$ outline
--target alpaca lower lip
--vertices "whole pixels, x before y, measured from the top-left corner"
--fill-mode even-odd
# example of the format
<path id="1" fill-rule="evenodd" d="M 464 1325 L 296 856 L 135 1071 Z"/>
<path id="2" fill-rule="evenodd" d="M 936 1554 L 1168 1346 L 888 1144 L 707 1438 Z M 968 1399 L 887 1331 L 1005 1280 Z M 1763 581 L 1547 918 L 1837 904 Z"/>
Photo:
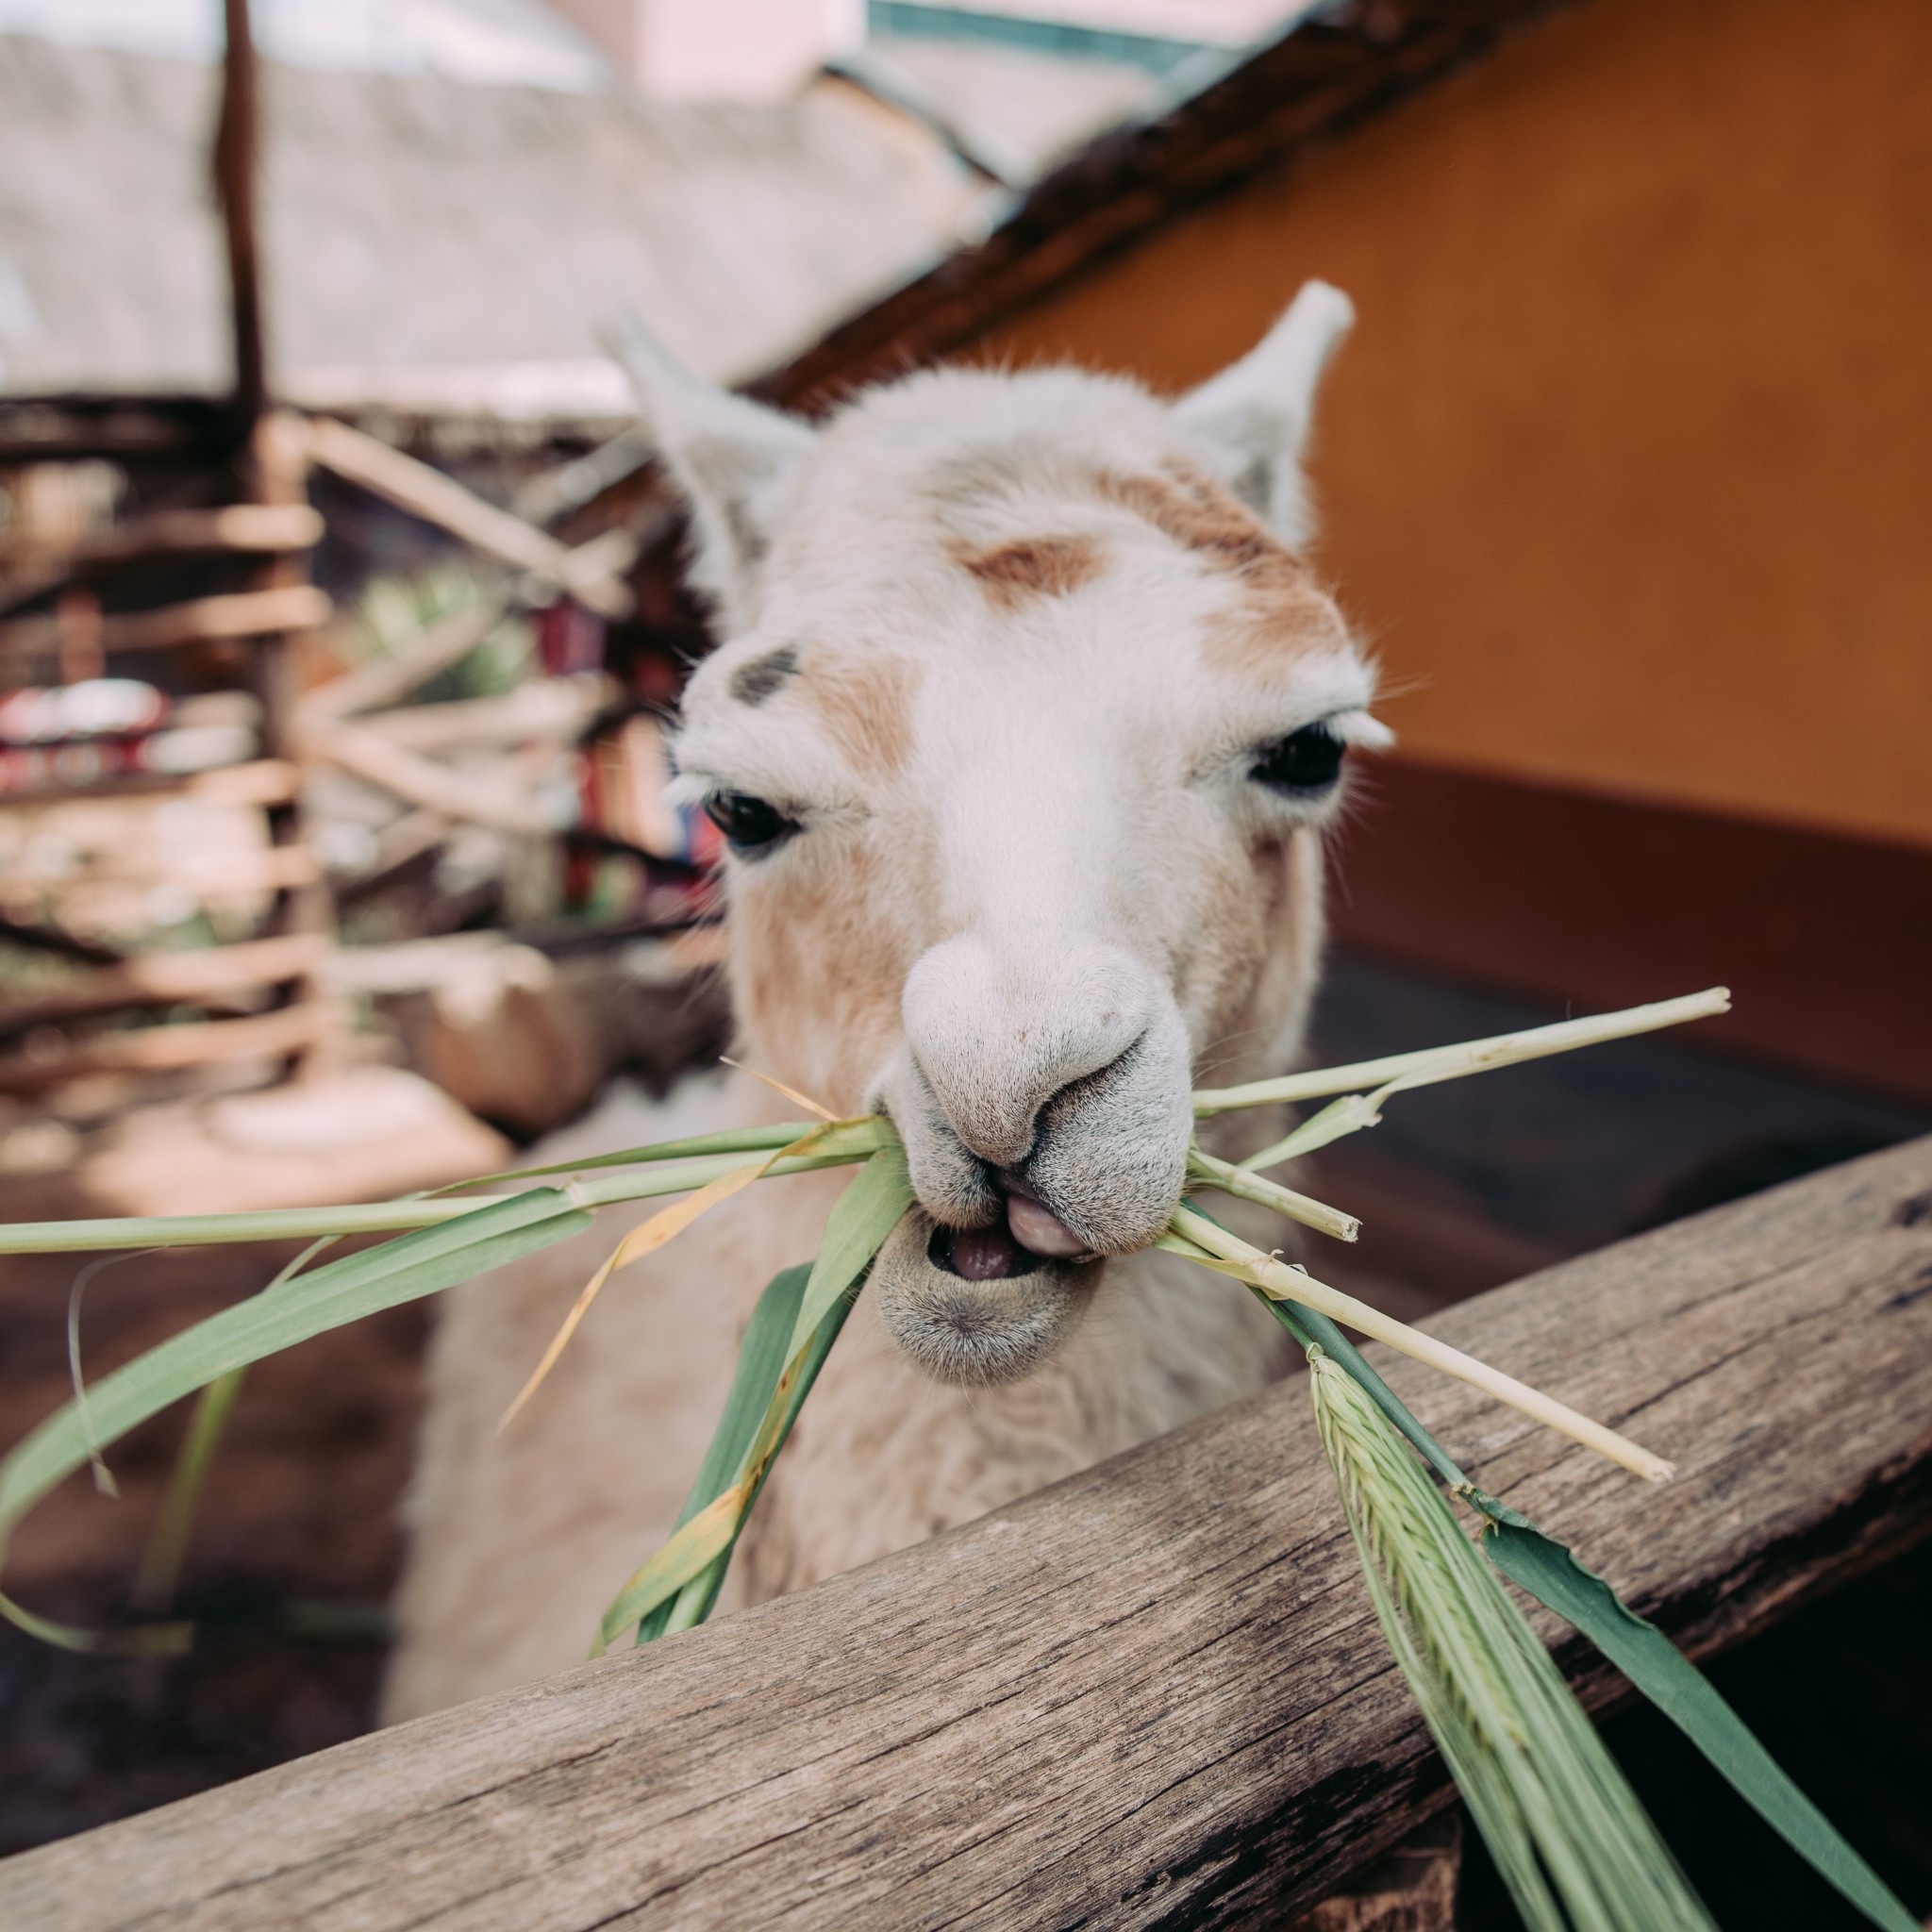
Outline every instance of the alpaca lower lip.
<path id="1" fill-rule="evenodd" d="M 984 1387 L 1012 1382 L 1049 1360 L 1077 1323 L 1091 1299 L 1097 1271 L 1043 1259 L 1021 1248 L 1002 1223 L 975 1230 L 951 1230 L 915 1208 L 893 1229 L 874 1265 L 869 1288 L 887 1330 L 908 1356 L 939 1380 L 962 1386 Z M 995 1271 L 967 1274 L 967 1267 Z"/>

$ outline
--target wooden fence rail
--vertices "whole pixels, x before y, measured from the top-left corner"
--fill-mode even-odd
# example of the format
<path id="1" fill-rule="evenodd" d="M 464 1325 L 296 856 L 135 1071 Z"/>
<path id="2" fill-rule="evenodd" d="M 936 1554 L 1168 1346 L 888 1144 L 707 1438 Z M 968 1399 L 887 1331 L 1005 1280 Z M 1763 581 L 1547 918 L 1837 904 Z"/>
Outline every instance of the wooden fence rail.
<path id="1" fill-rule="evenodd" d="M 1447 1799 L 1443 1773 L 1372 1618 L 1300 1383 L 1293 1381 L 924 1545 L 712 1626 L 297 1762 L 0 1864 L 8 1924 L 20 1927 L 387 1928 L 1156 1926 L 1255 1924 L 1316 1897 Z M 1932 1139 L 1893 1150 L 1567 1264 L 1460 1306 L 1431 1326 L 1676 1458 L 1679 1480 L 1655 1491 L 1461 1389 L 1375 1351 L 1389 1378 L 1478 1479 L 1559 1533 L 1695 1654 L 1731 1643 L 1932 1528 Z M 1618 1690 L 1567 1630 L 1557 1657 L 1596 1705 Z"/>

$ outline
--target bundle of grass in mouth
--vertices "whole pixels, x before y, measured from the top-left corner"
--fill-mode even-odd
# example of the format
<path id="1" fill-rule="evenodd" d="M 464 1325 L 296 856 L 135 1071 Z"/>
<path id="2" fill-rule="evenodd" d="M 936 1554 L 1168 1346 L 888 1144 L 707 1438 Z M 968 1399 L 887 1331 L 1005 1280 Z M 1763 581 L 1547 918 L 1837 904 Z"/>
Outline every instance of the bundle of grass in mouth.
<path id="1" fill-rule="evenodd" d="M 1622 1435 L 1234 1236 L 1190 1197 L 1175 1210 L 1158 1245 L 1247 1287 L 1307 1351 L 1315 1412 L 1374 1606 L 1389 1643 L 1524 1921 L 1538 1932 L 1686 1932 L 1711 1922 L 1496 1572 L 1575 1625 L 1682 1729 L 1742 1796 L 1845 1897 L 1886 1932 L 1919 1932 L 1910 1915 L 1758 1744 L 1701 1674 L 1557 1541 L 1471 1482 L 1347 1339 L 1339 1322 L 1477 1388 L 1651 1481 L 1669 1480 L 1670 1463 Z M 604 1617 L 592 1656 L 632 1632 L 640 1643 L 700 1624 L 715 1605 L 736 1541 L 874 1261 L 891 1241 L 919 1228 L 905 1149 L 890 1120 L 872 1117 L 742 1129 L 471 1183 L 507 1191 L 286 1212 L 22 1224 L 0 1228 L 0 1253 L 133 1249 L 299 1237 L 311 1245 L 266 1289 L 86 1387 L 0 1462 L 0 1540 L 53 1487 L 160 1408 L 201 1391 L 136 1598 L 163 1611 L 220 1430 L 246 1365 L 362 1315 L 441 1291 L 585 1228 L 600 1206 L 659 1195 L 683 1196 L 633 1229 L 587 1285 L 504 1419 L 507 1426 L 551 1369 L 609 1276 L 763 1177 L 845 1164 L 858 1171 L 831 1211 L 817 1258 L 774 1276 L 752 1311 L 723 1414 L 673 1534 L 629 1578 Z M 1263 1171 L 1371 1125 L 1401 1091 L 1724 1011 L 1720 990 L 1628 1011 L 1193 1095 L 1197 1119 L 1248 1108 L 1328 1099 L 1289 1135 L 1236 1165 L 1193 1146 L 1189 1187 L 1258 1203 L 1333 1239 L 1355 1240 L 1355 1218 L 1270 1179 Z M 1043 1257 L 1080 1260 L 1086 1244 L 1016 1177 L 1006 1177 L 1003 1220 L 976 1232 L 946 1234 L 948 1273 L 981 1284 L 1024 1276 Z M 189 1628 L 161 1621 L 105 1634 L 58 1624 L 0 1595 L 0 1614 L 47 1641 L 82 1649 L 179 1648 Z M 336 1240 L 376 1232 L 395 1237 L 343 1259 L 313 1265 Z M 1457 1520 L 1452 1496 L 1474 1512 L 1482 1555 Z"/>

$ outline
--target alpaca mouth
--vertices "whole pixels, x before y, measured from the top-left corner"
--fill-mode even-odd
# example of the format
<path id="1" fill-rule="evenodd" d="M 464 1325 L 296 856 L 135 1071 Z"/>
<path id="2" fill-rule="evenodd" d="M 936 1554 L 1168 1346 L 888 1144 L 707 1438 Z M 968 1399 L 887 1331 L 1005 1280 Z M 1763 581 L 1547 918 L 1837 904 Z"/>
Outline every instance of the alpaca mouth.
<path id="1" fill-rule="evenodd" d="M 1020 1278 L 1036 1272 L 1046 1259 L 1084 1263 L 1097 1258 L 1092 1247 L 1057 1216 L 1022 1174 L 1009 1169 L 1001 1171 L 996 1178 L 1003 1193 L 1004 1218 L 988 1226 L 964 1230 L 936 1226 L 928 1244 L 928 1258 L 936 1268 L 972 1282 Z"/>
<path id="2" fill-rule="evenodd" d="M 1054 1355 L 1080 1319 L 1100 1272 L 1088 1257 L 1078 1261 L 1034 1253 L 1014 1239 L 1009 1224 L 974 1230 L 948 1229 L 915 1207 L 904 1219 L 874 1262 L 870 1285 L 886 1327 L 902 1349 L 938 1380 L 980 1387 L 1011 1381 L 1038 1368 Z"/>
<path id="3" fill-rule="evenodd" d="M 1004 1222 L 984 1229 L 956 1230 L 936 1224 L 927 1242 L 927 1258 L 936 1269 L 971 1283 L 1022 1278 L 1040 1270 L 1042 1257 L 1021 1246 Z"/>

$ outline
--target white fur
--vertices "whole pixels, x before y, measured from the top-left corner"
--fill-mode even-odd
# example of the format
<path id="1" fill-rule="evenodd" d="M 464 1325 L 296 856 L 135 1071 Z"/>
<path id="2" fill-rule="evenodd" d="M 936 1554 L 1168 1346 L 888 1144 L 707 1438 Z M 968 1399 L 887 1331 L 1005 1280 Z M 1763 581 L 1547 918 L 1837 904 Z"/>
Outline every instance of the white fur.
<path id="1" fill-rule="evenodd" d="M 1300 547 L 1311 534 L 1312 518 L 1302 484 L 1301 461 L 1312 420 L 1314 397 L 1324 370 L 1354 324 L 1354 307 L 1342 291 L 1317 280 L 1305 284 L 1276 325 L 1256 349 L 1177 405 L 1176 417 L 1198 441 L 1215 450 L 1224 478 L 1287 545 Z"/>
<path id="2" fill-rule="evenodd" d="M 702 389 L 641 348 L 629 357 L 649 421 L 692 505 L 698 572 L 733 635 L 691 680 L 678 755 L 687 788 L 768 799 L 799 829 L 728 869 L 733 986 L 745 1058 L 843 1112 L 888 1107 L 907 1139 L 922 1218 L 881 1259 L 748 1529 L 731 1586 L 739 1601 L 794 1588 L 958 1522 L 1258 1386 L 1277 1365 L 1276 1331 L 1241 1292 L 1143 1247 L 1178 1194 L 1193 1078 L 1252 1079 L 1292 1058 L 1313 984 L 1321 936 L 1319 837 L 1333 802 L 1280 796 L 1252 777 L 1259 749 L 1312 723 L 1373 742 L 1373 678 L 1332 608 L 1279 552 L 1241 564 L 1247 512 L 1190 477 L 1211 470 L 1297 543 L 1306 526 L 1297 462 L 1315 383 L 1347 305 L 1317 287 L 1251 358 L 1172 409 L 1126 383 L 1077 374 L 930 373 L 861 397 L 820 432 Z M 810 1255 L 842 1174 L 764 1184 L 613 1282 L 548 1384 L 505 1437 L 492 1428 L 578 1287 L 621 1234 L 613 1224 L 452 1293 L 438 1329 L 389 1709 L 409 1715 L 554 1670 L 579 1657 L 604 1603 L 669 1526 L 723 1397 L 741 1321 L 769 1275 Z M 995 1168 L 1024 1176 L 1061 1222 L 1117 1260 L 1051 1265 L 997 1285 L 1017 1313 L 1000 1348 L 968 1333 L 991 1302 L 926 1255 L 926 1228 L 970 1228 L 1005 1210 Z M 582 1152 L 791 1111 L 745 1078 L 684 1091 L 661 1115 L 625 1101 L 582 1130 Z M 1049 539 L 1080 566 L 1045 587 L 1000 577 L 998 560 Z"/>

